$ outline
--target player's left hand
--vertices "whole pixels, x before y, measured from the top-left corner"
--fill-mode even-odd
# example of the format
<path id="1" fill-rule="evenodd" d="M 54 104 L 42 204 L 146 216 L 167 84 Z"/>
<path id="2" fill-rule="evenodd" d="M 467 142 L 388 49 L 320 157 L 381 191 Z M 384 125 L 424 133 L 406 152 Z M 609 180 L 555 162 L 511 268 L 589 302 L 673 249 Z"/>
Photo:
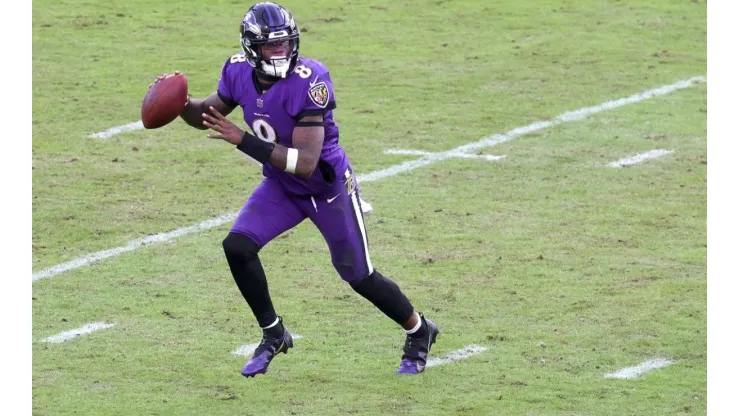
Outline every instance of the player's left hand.
<path id="1" fill-rule="evenodd" d="M 220 139 L 224 140 L 232 144 L 237 145 L 241 143 L 244 133 L 240 128 L 228 120 L 211 105 L 210 110 L 215 116 L 214 118 L 206 113 L 202 113 L 203 121 L 203 125 L 221 134 L 208 134 L 208 138 Z"/>

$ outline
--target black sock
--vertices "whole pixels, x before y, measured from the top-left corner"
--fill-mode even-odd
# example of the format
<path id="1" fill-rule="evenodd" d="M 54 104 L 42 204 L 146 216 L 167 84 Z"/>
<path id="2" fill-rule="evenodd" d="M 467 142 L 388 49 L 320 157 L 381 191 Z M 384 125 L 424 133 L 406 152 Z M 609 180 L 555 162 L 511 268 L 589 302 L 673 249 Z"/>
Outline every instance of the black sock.
<path id="1" fill-rule="evenodd" d="M 263 333 L 267 335 L 272 338 L 279 338 L 283 336 L 284 332 L 284 327 L 282 323 L 282 319 L 278 318 L 279 322 L 275 325 L 270 328 L 263 328 Z"/>
<path id="2" fill-rule="evenodd" d="M 358 293 L 370 301 L 380 310 L 390 318 L 402 326 L 412 315 L 414 311 L 413 307 L 410 302 L 400 289 L 395 282 L 382 276 L 379 272 L 374 271 L 371 275 L 360 281 L 355 283 L 351 283 L 352 288 Z"/>
<path id="3" fill-rule="evenodd" d="M 428 330 L 428 326 L 426 321 L 420 313 L 419 318 L 421 322 L 421 325 L 418 330 L 411 334 L 408 334 L 409 337 L 416 338 L 422 338 L 426 336 Z"/>
<path id="4" fill-rule="evenodd" d="M 267 282 L 264 271 L 258 256 L 259 248 L 250 238 L 244 235 L 231 232 L 223 242 L 224 251 L 234 279 L 241 293 L 251 309 L 261 329 L 273 324 L 277 318 L 269 293 Z M 282 328 L 282 323 L 275 326 Z"/>

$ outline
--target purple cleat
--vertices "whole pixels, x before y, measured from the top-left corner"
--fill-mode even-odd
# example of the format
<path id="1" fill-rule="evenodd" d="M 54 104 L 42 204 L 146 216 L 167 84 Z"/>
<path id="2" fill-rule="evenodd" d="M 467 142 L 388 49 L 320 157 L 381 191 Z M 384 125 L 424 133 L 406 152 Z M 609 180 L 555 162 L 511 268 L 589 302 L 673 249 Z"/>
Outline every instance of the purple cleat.
<path id="1" fill-rule="evenodd" d="M 401 363 L 396 374 L 417 374 L 421 373 L 425 370 L 428 354 L 431 348 L 432 344 L 436 342 L 436 337 L 440 332 L 433 320 L 428 320 L 420 313 L 419 315 L 421 319 L 424 319 L 427 325 L 427 332 L 425 336 L 421 338 L 415 338 L 407 335 L 403 350 L 403 354 Z"/>
<path id="2" fill-rule="evenodd" d="M 263 332 L 263 337 L 252 358 L 249 360 L 241 371 L 241 374 L 246 377 L 253 377 L 259 374 L 265 374 L 272 359 L 278 354 L 282 352 L 287 354 L 289 348 L 293 348 L 293 340 L 291 335 L 288 330 L 284 328 L 283 333 L 280 337 L 276 338 L 270 336 L 265 329 Z"/>

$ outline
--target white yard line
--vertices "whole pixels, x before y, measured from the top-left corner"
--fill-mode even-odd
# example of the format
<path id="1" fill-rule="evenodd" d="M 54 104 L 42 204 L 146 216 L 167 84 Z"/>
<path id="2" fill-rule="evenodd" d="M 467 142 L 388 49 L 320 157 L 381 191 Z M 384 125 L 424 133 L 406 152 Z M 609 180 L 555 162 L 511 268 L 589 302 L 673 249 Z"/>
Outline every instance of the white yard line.
<path id="1" fill-rule="evenodd" d="M 677 90 L 687 88 L 707 81 L 703 75 L 672 84 L 660 87 L 627 97 L 606 102 L 596 106 L 586 107 L 573 111 L 564 113 L 550 120 L 536 122 L 526 126 L 513 129 L 505 134 L 495 134 L 474 142 L 446 151 L 435 153 L 430 153 L 416 160 L 409 161 L 386 168 L 357 176 L 358 182 L 371 182 L 406 172 L 463 154 L 467 154 L 479 149 L 492 146 L 512 140 L 519 136 L 530 133 L 562 123 L 580 120 L 597 113 L 646 100 L 658 96 L 665 95 Z M 129 242 L 125 246 L 106 250 L 94 253 L 33 273 L 32 278 L 34 282 L 40 279 L 51 277 L 64 272 L 91 264 L 97 261 L 131 251 L 143 245 L 166 242 L 184 235 L 205 230 L 219 226 L 234 219 L 238 213 L 232 213 L 191 226 Z M 105 131 L 111 131 L 115 128 Z"/>
<path id="2" fill-rule="evenodd" d="M 182 236 L 216 227 L 227 222 L 232 221 L 236 218 L 236 213 L 210 219 L 195 225 L 178 229 L 168 232 L 149 236 L 130 241 L 124 246 L 105 250 L 89 254 L 71 261 L 56 265 L 33 274 L 32 279 L 33 282 L 45 278 L 51 277 L 64 272 L 91 264 L 106 258 L 117 256 L 124 253 L 132 251 L 142 246 L 166 242 Z"/>
<path id="3" fill-rule="evenodd" d="M 674 362 L 661 358 L 653 359 L 643 362 L 636 366 L 621 369 L 614 373 L 609 373 L 604 375 L 605 378 L 628 379 L 636 378 L 648 371 L 668 366 Z"/>
<path id="4" fill-rule="evenodd" d="M 142 121 L 137 121 L 130 123 L 124 125 L 113 127 L 101 132 L 91 134 L 89 137 L 92 138 L 108 138 L 117 134 L 129 131 L 131 131 L 145 128 Z"/>
<path id="5" fill-rule="evenodd" d="M 112 327 L 117 324 L 114 323 L 96 322 L 86 324 L 80 328 L 78 328 L 63 332 L 53 336 L 42 339 L 41 342 L 52 343 L 59 343 L 67 341 L 77 337 L 81 335 L 87 334 Z"/>
<path id="6" fill-rule="evenodd" d="M 564 113 L 550 120 L 536 122 L 529 125 L 513 129 L 504 134 L 495 134 L 482 139 L 450 150 L 431 154 L 420 159 L 410 161 L 363 175 L 358 175 L 358 180 L 372 181 L 406 172 L 453 157 L 461 153 L 469 153 L 482 148 L 494 146 L 511 140 L 522 135 L 532 133 L 558 124 L 580 120 L 597 113 L 626 105 L 643 101 L 654 97 L 668 94 L 677 90 L 687 88 L 706 81 L 706 77 L 700 76 L 653 89 L 624 98 L 605 102 L 597 106 L 587 107 Z"/>
<path id="7" fill-rule="evenodd" d="M 607 166 L 611 167 L 616 168 L 633 165 L 642 162 L 646 160 L 657 158 L 674 152 L 672 151 L 674 150 L 657 149 L 647 152 L 635 155 L 612 162 L 608 163 Z"/>
<path id="8" fill-rule="evenodd" d="M 419 150 L 409 149 L 387 149 L 383 151 L 386 154 L 407 155 L 424 156 L 429 156 L 435 153 L 432 152 Z"/>
<path id="9" fill-rule="evenodd" d="M 463 158 L 468 159 L 481 159 L 489 161 L 497 161 L 502 159 L 505 158 L 505 155 L 489 155 L 467 154 L 460 154 L 458 155 L 454 155 L 453 157 Z"/>
<path id="10" fill-rule="evenodd" d="M 427 363 L 427 367 L 431 367 L 450 363 L 454 361 L 462 360 L 481 353 L 487 350 L 489 348 L 482 346 L 476 345 L 472 344 L 474 345 L 469 345 L 461 349 L 455 350 L 442 357 L 431 357 Z"/>
<path id="11" fill-rule="evenodd" d="M 245 356 L 251 356 L 257 348 L 259 344 L 245 344 L 247 345 L 242 345 L 231 352 L 232 355 Z M 291 334 L 294 341 L 302 338 L 302 335 L 298 334 Z"/>
<path id="12" fill-rule="evenodd" d="M 410 149 L 387 149 L 383 152 L 386 154 L 405 155 L 428 156 L 432 156 L 437 153 L 432 152 Z M 492 155 L 482 155 L 466 153 L 460 153 L 458 154 L 454 154 L 450 157 L 464 158 L 469 159 L 481 159 L 491 161 L 496 161 L 504 158 L 506 156 Z"/>

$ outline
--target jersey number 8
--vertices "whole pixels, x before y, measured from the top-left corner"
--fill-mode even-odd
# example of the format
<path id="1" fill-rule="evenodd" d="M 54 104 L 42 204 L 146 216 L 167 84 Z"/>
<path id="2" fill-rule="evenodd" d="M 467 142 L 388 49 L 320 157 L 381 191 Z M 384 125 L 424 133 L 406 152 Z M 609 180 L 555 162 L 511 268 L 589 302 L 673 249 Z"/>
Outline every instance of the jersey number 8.
<path id="1" fill-rule="evenodd" d="M 267 122 L 263 119 L 258 118 L 253 121 L 252 125 L 252 129 L 256 136 L 262 140 L 268 142 L 277 143 L 277 135 L 275 129 Z"/>
<path id="2" fill-rule="evenodd" d="M 312 69 L 303 65 L 298 65 L 297 67 L 296 65 L 294 72 L 296 72 L 301 78 L 306 79 L 310 77 L 312 73 Z"/>
<path id="3" fill-rule="evenodd" d="M 233 55 L 230 59 L 230 64 L 245 62 L 247 61 L 247 58 L 245 54 L 243 53 Z"/>

